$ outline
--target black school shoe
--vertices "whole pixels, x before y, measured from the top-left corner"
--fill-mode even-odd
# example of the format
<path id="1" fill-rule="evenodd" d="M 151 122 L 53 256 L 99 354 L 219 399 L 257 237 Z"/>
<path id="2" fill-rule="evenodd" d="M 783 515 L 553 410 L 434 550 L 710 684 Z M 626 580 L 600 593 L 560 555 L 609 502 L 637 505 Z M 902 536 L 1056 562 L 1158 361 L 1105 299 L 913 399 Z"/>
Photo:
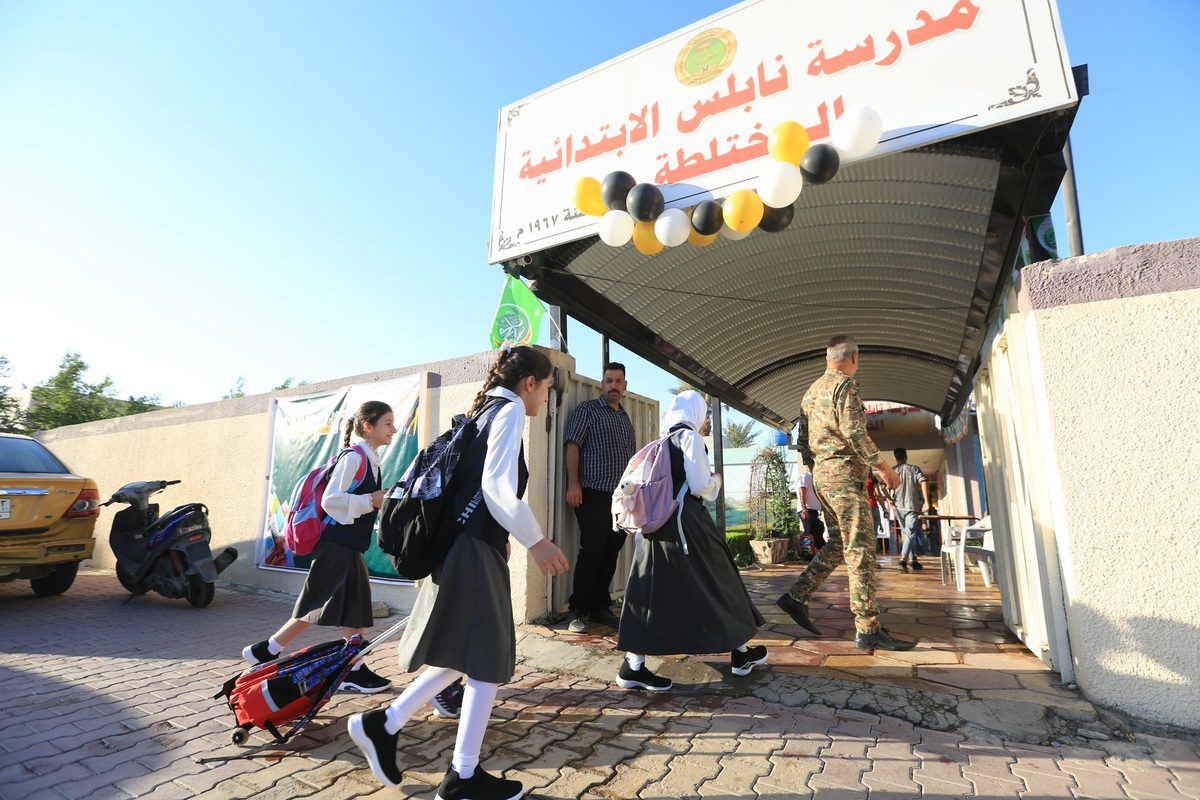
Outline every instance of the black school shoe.
<path id="1" fill-rule="evenodd" d="M 660 692 L 669 690 L 673 687 L 673 683 L 670 679 L 658 676 L 652 672 L 644 665 L 636 671 L 632 669 L 627 660 L 623 660 L 615 682 L 622 688 L 641 688 L 653 692 Z"/>
<path id="2" fill-rule="evenodd" d="M 447 772 L 439 788 L 436 796 L 437 800 L 518 800 L 524 793 L 524 787 L 519 781 L 503 779 L 488 773 L 477 766 L 471 778 L 461 779 L 452 766 Z"/>
<path id="3" fill-rule="evenodd" d="M 914 571 L 921 571 L 924 567 L 919 562 L 914 555 L 911 560 L 911 566 Z"/>
<path id="4" fill-rule="evenodd" d="M 912 649 L 918 643 L 914 641 L 898 639 L 891 636 L 885 629 L 881 628 L 878 632 L 869 634 L 856 633 L 855 646 L 859 648 L 880 650 L 903 651 Z"/>
<path id="5" fill-rule="evenodd" d="M 431 701 L 435 716 L 442 718 L 456 718 L 460 716 L 464 692 L 462 681 L 458 679 L 445 689 L 438 693 Z"/>
<path id="6" fill-rule="evenodd" d="M 361 664 L 353 670 L 349 672 L 339 687 L 339 691 L 366 694 L 371 694 L 383 691 L 391 686 L 391 682 L 373 672 L 365 664 Z"/>
<path id="7" fill-rule="evenodd" d="M 746 676 L 757 666 L 766 665 L 768 658 L 766 646 L 748 646 L 745 651 L 731 651 L 731 663 L 732 673 L 737 676 Z"/>
<path id="8" fill-rule="evenodd" d="M 610 609 L 607 608 L 591 612 L 587 617 L 589 622 L 597 624 L 604 625 L 614 628 L 619 628 L 620 620 Z"/>
<path id="9" fill-rule="evenodd" d="M 362 752 L 374 774 L 380 782 L 389 787 L 399 787 L 403 775 L 397 765 L 396 758 L 398 734 L 388 734 L 385 727 L 387 716 L 386 709 L 351 715 L 348 722 L 348 730 L 352 739 Z"/>
<path id="10" fill-rule="evenodd" d="M 269 641 L 265 640 L 245 647 L 242 652 L 243 659 L 252 666 L 271 661 L 277 659 L 278 655 L 270 652 L 269 647 Z"/>

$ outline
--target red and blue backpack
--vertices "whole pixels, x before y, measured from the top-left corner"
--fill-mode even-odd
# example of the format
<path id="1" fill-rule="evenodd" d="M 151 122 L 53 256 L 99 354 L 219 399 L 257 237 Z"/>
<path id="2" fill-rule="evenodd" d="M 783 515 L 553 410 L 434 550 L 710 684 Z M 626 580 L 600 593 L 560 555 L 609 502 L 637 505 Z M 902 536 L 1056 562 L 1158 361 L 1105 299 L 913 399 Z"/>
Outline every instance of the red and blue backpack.
<path id="1" fill-rule="evenodd" d="M 335 521 L 324 512 L 321 503 L 335 465 L 342 456 L 352 451 L 357 451 L 360 457 L 360 463 L 351 484 L 351 491 L 361 485 L 365 479 L 370 462 L 362 444 L 357 444 L 352 447 L 344 449 L 325 463 L 312 470 L 294 488 L 283 530 L 285 545 L 290 552 L 297 556 L 310 555 L 316 547 L 324 530 Z"/>

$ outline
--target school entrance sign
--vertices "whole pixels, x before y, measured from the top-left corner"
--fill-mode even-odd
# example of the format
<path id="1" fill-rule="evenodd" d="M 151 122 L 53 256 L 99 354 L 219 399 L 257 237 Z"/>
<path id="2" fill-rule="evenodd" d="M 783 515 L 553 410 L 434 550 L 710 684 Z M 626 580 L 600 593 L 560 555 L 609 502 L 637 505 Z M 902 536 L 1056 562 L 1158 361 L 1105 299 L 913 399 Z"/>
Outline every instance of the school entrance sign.
<path id="1" fill-rule="evenodd" d="M 876 0 L 823 4 L 793 0 L 749 0 L 500 110 L 489 259 L 498 263 L 594 235 L 598 218 L 583 215 L 571 205 L 576 180 L 621 170 L 662 187 L 668 207 L 682 207 L 753 186 L 767 157 L 767 136 L 778 123 L 790 120 L 804 124 L 813 142 L 828 139 L 832 125 L 849 107 L 868 106 L 879 112 L 886 130 L 870 159 L 1075 105 L 1079 100 L 1052 0 Z"/>

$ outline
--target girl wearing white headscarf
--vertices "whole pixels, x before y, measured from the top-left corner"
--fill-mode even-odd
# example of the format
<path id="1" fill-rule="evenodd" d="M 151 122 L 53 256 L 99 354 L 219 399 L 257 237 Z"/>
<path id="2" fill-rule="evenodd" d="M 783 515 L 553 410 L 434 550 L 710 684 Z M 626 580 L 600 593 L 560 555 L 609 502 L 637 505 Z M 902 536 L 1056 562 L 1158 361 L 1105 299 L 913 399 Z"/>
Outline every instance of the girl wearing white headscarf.
<path id="1" fill-rule="evenodd" d="M 726 542 L 702 501 L 715 499 L 721 487 L 721 476 L 712 474 L 701 433 L 707 421 L 707 402 L 697 391 L 683 391 L 675 397 L 664 419 L 675 495 L 686 485 L 681 513 L 645 539 L 629 576 L 618 635 L 618 647 L 628 653 L 617 676 L 618 686 L 659 691 L 671 689 L 672 682 L 651 672 L 645 665 L 645 655 L 730 653 L 732 673 L 741 677 L 767 661 L 766 647 L 746 645 L 764 621 L 749 597 Z"/>

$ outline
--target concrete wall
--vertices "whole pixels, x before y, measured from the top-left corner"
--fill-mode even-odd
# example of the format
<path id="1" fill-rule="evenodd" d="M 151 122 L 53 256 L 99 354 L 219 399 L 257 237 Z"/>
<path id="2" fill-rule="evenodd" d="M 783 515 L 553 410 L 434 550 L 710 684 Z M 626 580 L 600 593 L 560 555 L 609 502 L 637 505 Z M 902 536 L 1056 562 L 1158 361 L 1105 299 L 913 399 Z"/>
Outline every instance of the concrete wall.
<path id="1" fill-rule="evenodd" d="M 263 523 L 263 506 L 270 446 L 270 410 L 274 398 L 304 395 L 350 384 L 366 384 L 421 372 L 431 373 L 423 423 L 429 421 L 423 436 L 428 440 L 449 426 L 452 416 L 468 409 L 494 356 L 489 352 L 315 384 L 283 391 L 60 428 L 38 436 L 73 470 L 96 480 L 104 497 L 125 483 L 137 480 L 177 479 L 183 482 L 154 496 L 164 510 L 187 501 L 202 501 L 209 507 L 214 552 L 231 545 L 239 550 L 239 559 L 219 578 L 216 602 L 222 602 L 221 586 L 230 585 L 267 589 L 295 596 L 303 585 L 304 575 L 258 568 L 254 562 L 255 545 Z M 510 565 L 515 616 L 520 622 L 537 617 L 546 611 L 545 579 L 524 550 L 516 546 Z M 544 409 L 539 417 L 530 419 L 524 441 L 531 474 L 527 497 L 544 527 L 547 523 L 550 475 L 544 454 L 548 444 Z M 97 545 L 92 565 L 111 570 L 116 564 L 107 540 L 113 514 L 123 506 L 105 508 L 97 524 Z M 409 609 L 416 593 L 412 587 L 375 583 L 372 596 L 400 610 Z M 574 359 L 558 352 L 546 351 L 559 369 L 574 369 Z"/>
<path id="2" fill-rule="evenodd" d="M 1019 292 L 977 383 L 989 503 L 1018 545 L 1012 557 L 1010 584 L 1030 583 L 1031 572 L 1040 572 L 1050 635 L 1054 635 L 1054 614 L 1064 614 L 1074 678 L 1092 700 L 1147 719 L 1200 729 L 1200 568 L 1192 487 L 1200 468 L 1200 239 L 1115 249 L 1079 258 L 1038 264 L 1024 269 Z"/>

